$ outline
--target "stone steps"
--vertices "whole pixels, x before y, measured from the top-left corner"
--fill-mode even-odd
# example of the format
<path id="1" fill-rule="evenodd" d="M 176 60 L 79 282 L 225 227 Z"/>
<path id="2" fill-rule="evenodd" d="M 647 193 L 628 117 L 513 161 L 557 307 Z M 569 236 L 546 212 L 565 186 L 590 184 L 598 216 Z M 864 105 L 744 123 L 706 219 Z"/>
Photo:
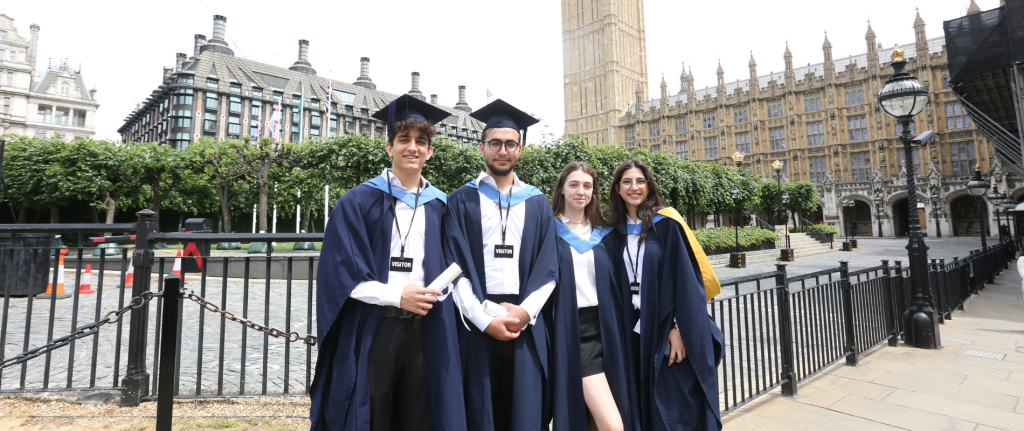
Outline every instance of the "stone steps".
<path id="1" fill-rule="evenodd" d="M 793 250 L 795 259 L 839 251 L 841 247 L 841 243 L 835 243 L 834 248 L 830 248 L 829 243 L 822 243 L 807 234 L 801 233 L 790 233 L 790 245 Z M 752 251 L 746 253 L 746 262 L 748 266 L 753 264 L 775 262 L 779 260 L 780 254 L 780 249 L 785 246 L 785 238 L 776 243 L 776 248 L 767 250 Z M 727 267 L 729 263 L 729 254 L 710 255 L 708 258 L 713 268 Z"/>

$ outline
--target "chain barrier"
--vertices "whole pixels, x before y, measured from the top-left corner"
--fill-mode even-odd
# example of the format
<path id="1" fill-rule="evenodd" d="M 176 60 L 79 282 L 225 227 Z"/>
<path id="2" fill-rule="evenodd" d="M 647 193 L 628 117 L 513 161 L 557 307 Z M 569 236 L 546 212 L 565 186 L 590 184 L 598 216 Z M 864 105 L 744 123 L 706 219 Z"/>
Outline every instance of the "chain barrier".
<path id="1" fill-rule="evenodd" d="M 120 309 L 115 311 L 108 312 L 103 319 L 88 325 L 81 326 L 72 333 L 66 336 L 55 339 L 44 345 L 24 352 L 12 358 L 6 360 L 0 361 L 0 370 L 35 358 L 39 356 L 68 345 L 73 341 L 93 335 L 98 332 L 99 328 L 107 324 L 119 322 L 123 315 L 134 309 L 140 308 L 154 298 L 162 296 L 162 292 L 155 292 L 147 291 L 138 296 L 132 298 L 127 305 Z"/>
<path id="2" fill-rule="evenodd" d="M 208 311 L 219 314 L 228 320 L 239 323 L 249 328 L 277 338 L 282 338 L 289 342 L 295 342 L 300 341 L 310 346 L 315 346 L 317 342 L 316 336 L 308 334 L 304 336 L 300 336 L 297 332 L 286 332 L 276 328 L 263 325 L 245 318 L 241 318 L 236 316 L 232 313 L 222 309 L 190 290 L 184 297 L 195 302 Z"/>

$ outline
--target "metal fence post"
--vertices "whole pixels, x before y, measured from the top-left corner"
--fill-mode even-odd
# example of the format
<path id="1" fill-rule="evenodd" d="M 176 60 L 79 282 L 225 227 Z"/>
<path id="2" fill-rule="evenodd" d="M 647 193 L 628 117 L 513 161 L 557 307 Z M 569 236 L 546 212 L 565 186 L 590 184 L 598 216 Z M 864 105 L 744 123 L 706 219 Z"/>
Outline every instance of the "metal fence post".
<path id="1" fill-rule="evenodd" d="M 128 356 L 126 374 L 122 380 L 120 407 L 134 407 L 140 404 L 143 396 L 149 392 L 149 374 L 146 370 L 146 351 L 147 337 L 148 307 L 142 306 L 131 311 L 128 345 Z M 133 265 L 135 269 L 135 275 L 132 287 L 132 297 L 138 297 L 145 291 L 150 291 L 151 268 L 153 259 L 153 253 L 148 238 L 151 233 L 155 231 L 155 219 L 156 213 L 148 209 L 137 212 L 138 219 L 136 237 L 136 249 L 133 256 Z"/>
<path id="2" fill-rule="evenodd" d="M 778 303 L 777 311 L 779 315 L 780 345 L 782 352 L 782 378 L 784 382 L 781 387 L 781 391 L 784 396 L 796 397 L 798 394 L 794 348 L 793 319 L 790 302 L 791 296 L 788 286 L 786 263 L 776 263 L 776 279 Z"/>
<path id="3" fill-rule="evenodd" d="M 882 260 L 883 266 L 883 274 L 886 286 L 885 289 L 886 294 L 883 299 L 885 310 L 886 325 L 889 331 L 889 335 L 888 346 L 898 346 L 899 331 L 896 322 L 898 319 L 896 291 L 889 264 L 889 260 Z"/>
<path id="4" fill-rule="evenodd" d="M 170 274 L 165 278 L 162 300 L 163 309 L 162 314 L 162 332 L 160 356 L 160 378 L 158 382 L 156 431 L 171 431 L 172 427 L 174 394 L 176 389 L 175 359 L 177 355 L 178 313 L 181 308 L 179 302 L 181 294 L 181 278 L 174 274 Z"/>
<path id="5" fill-rule="evenodd" d="M 849 278 L 849 270 L 848 261 L 840 260 L 840 283 L 842 294 L 842 305 L 844 317 L 844 322 L 846 361 L 847 365 L 852 366 L 857 366 L 859 353 L 856 344 L 854 318 L 853 308 L 852 285 Z"/>
<path id="6" fill-rule="evenodd" d="M 949 292 L 950 285 L 949 278 L 949 273 L 946 268 L 945 259 L 940 257 L 936 268 L 938 272 L 938 284 L 936 285 L 939 295 L 936 300 L 941 306 L 936 308 L 938 312 L 940 324 L 946 320 L 952 320 L 952 314 L 955 307 L 951 306 L 950 302 L 951 300 Z"/>

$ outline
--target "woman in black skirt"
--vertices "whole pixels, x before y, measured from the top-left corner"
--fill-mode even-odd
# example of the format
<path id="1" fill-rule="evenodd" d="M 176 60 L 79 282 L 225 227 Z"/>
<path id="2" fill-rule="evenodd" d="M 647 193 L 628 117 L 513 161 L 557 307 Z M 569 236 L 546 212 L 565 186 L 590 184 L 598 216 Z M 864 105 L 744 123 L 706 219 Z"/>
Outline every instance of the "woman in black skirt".
<path id="1" fill-rule="evenodd" d="M 573 161 L 564 168 L 551 197 L 553 209 L 558 219 L 558 252 L 559 266 L 558 293 L 553 308 L 553 323 L 551 390 L 553 396 L 554 430 L 639 430 L 638 415 L 631 410 L 638 408 L 635 399 L 635 377 L 627 373 L 635 367 L 628 363 L 627 330 L 623 310 L 624 293 L 619 290 L 612 253 L 617 249 L 610 227 L 601 214 L 596 174 L 588 164 Z"/>

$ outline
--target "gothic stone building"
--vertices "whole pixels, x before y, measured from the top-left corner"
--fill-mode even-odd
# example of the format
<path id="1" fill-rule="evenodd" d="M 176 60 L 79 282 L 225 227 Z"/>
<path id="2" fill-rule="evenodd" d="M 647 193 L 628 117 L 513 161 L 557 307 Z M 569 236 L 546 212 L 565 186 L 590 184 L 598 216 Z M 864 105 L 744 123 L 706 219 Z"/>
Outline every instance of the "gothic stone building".
<path id="1" fill-rule="evenodd" d="M 906 236 L 908 229 L 908 207 L 902 145 L 898 139 L 899 125 L 879 108 L 875 97 L 893 71 L 888 62 L 893 48 L 882 48 L 868 22 L 865 44 L 867 52 L 835 59 L 826 34 L 823 45 L 823 61 L 796 68 L 788 45 L 784 51 L 785 71 L 760 76 L 751 54 L 748 79 L 728 82 L 720 64 L 717 71 L 717 86 L 695 89 L 693 72 L 683 68 L 679 92 L 671 95 L 663 77 L 660 99 L 645 98 L 647 83 L 644 55 L 642 3 L 638 0 L 621 0 L 597 3 L 578 0 L 563 0 L 563 21 L 566 103 L 566 134 L 584 134 L 591 143 L 610 143 L 670 153 L 694 160 L 733 165 L 731 157 L 736 151 L 747 155 L 742 165 L 755 174 L 773 179 L 772 161 L 784 161 L 783 180 L 809 181 L 818 185 L 821 211 L 803 216 L 814 222 L 821 220 L 844 229 L 855 226 L 861 235 L 884 236 Z M 933 236 L 938 228 L 945 235 L 978 235 L 980 223 L 974 201 L 964 187 L 977 165 L 1017 200 L 1024 198 L 1024 185 L 1019 178 L 1009 176 L 993 148 L 974 125 L 949 87 L 944 38 L 926 38 L 925 24 L 919 13 L 913 23 L 915 43 L 900 45 L 910 63 L 906 69 L 930 90 L 931 102 L 913 123 L 911 132 L 936 131 L 936 139 L 912 152 L 921 202 L 917 205 L 923 229 Z M 623 97 L 627 85 L 633 85 L 634 98 L 627 102 Z M 853 208 L 842 208 L 839 203 L 847 197 L 857 202 Z M 996 220 L 986 202 L 989 227 Z M 981 11 L 973 1 L 968 14 Z"/>
<path id="2" fill-rule="evenodd" d="M 286 68 L 235 57 L 226 40 L 226 18 L 217 14 L 214 18 L 213 37 L 208 40 L 205 35 L 195 35 L 193 57 L 178 52 L 174 68 L 165 67 L 160 85 L 126 119 L 119 131 L 124 142 L 156 142 L 182 148 L 203 137 L 222 139 L 252 136 L 268 137 L 271 133 L 267 127 L 258 128 L 259 118 L 268 121 L 277 103 L 282 105 L 282 139 L 293 142 L 311 138 L 353 133 L 381 136 L 386 132 L 384 124 L 370 116 L 385 106 L 400 95 L 378 90 L 369 75 L 369 58 L 361 58 L 360 76 L 352 83 L 334 80 L 330 117 L 323 114 L 330 78 L 318 76 L 308 60 L 309 41 L 300 40 L 297 62 Z M 468 116 L 472 109 L 465 101 L 465 86 L 459 86 L 459 102 L 453 108 L 437 105 L 437 95 L 430 95 L 431 103 L 453 114 L 437 125 L 438 132 L 468 144 L 478 137 L 484 125 Z M 412 72 L 410 95 L 426 100 L 419 87 L 420 73 Z"/>

